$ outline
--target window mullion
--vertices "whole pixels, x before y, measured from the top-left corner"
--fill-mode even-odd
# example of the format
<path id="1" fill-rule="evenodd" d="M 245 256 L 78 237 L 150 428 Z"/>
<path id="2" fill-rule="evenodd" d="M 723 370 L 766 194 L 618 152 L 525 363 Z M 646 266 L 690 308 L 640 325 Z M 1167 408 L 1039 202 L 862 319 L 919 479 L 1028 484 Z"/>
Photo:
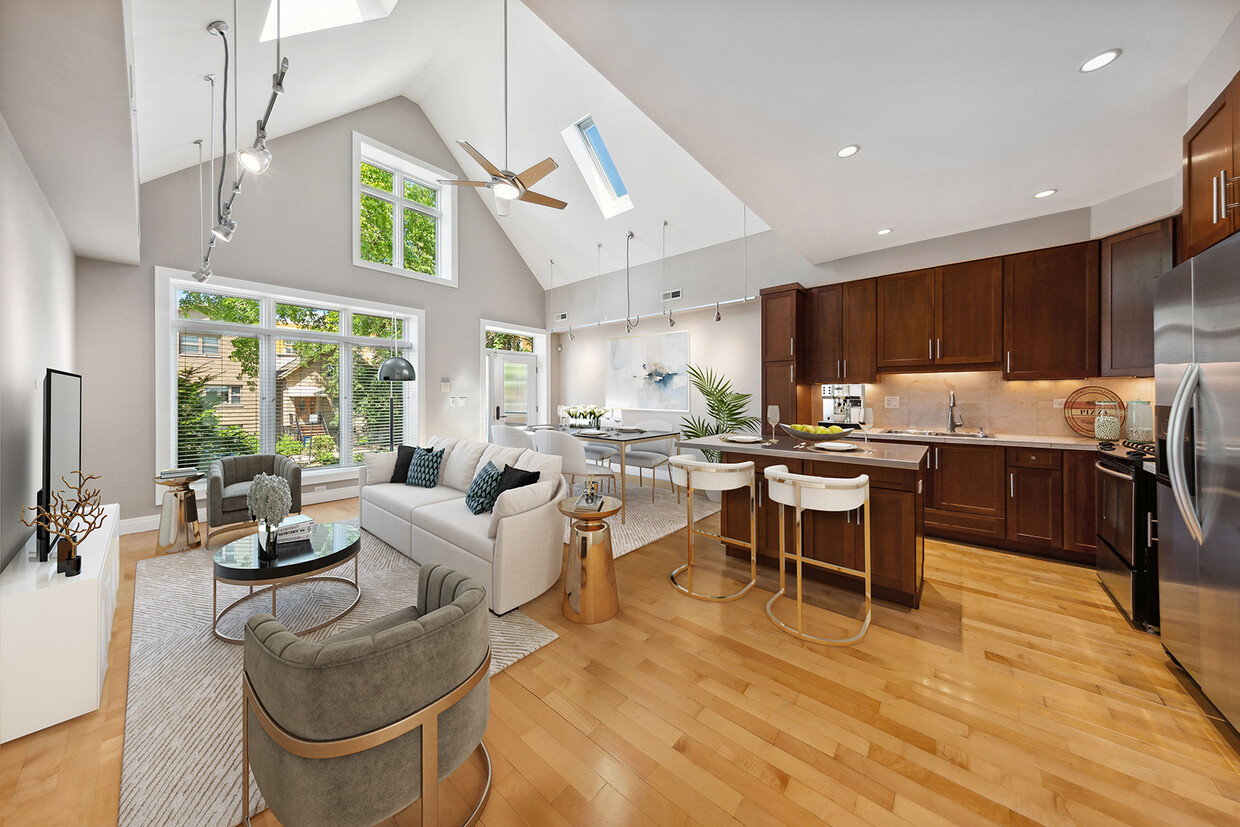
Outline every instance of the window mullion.
<path id="1" fill-rule="evenodd" d="M 401 270 L 406 269 L 403 254 L 404 212 L 402 204 L 402 199 L 398 199 L 394 205 L 393 214 L 394 229 L 393 234 L 393 266 Z"/>
<path id="2" fill-rule="evenodd" d="M 338 464 L 343 467 L 353 464 L 353 439 L 352 357 L 352 346 L 346 343 L 338 346 L 339 372 L 339 390 L 338 399 L 340 420 L 338 429 L 340 454 Z"/>

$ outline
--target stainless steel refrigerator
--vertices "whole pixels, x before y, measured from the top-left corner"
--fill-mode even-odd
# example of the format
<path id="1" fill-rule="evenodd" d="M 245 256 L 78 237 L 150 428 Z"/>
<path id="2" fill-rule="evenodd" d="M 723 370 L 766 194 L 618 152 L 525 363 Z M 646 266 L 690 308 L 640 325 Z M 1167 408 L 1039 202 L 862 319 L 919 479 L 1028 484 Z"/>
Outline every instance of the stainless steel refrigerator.
<path id="1" fill-rule="evenodd" d="M 1234 236 L 1160 276 L 1156 282 L 1155 331 L 1155 428 L 1158 445 L 1158 551 L 1162 643 L 1233 725 L 1240 726 L 1240 236 Z"/>

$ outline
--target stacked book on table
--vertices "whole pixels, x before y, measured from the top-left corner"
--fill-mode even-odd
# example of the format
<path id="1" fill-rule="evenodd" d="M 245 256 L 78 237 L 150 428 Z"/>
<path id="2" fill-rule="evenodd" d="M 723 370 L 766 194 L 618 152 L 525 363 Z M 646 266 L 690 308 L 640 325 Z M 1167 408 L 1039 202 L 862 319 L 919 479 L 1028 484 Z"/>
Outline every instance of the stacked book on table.
<path id="1" fill-rule="evenodd" d="M 300 514 L 293 514 L 285 518 L 277 528 L 277 541 L 281 543 L 305 541 L 310 539 L 314 524 L 313 518 Z"/>
<path id="2" fill-rule="evenodd" d="M 196 476 L 200 473 L 197 468 L 191 467 L 185 468 L 177 468 L 162 470 L 159 475 L 160 479 L 176 479 Z"/>

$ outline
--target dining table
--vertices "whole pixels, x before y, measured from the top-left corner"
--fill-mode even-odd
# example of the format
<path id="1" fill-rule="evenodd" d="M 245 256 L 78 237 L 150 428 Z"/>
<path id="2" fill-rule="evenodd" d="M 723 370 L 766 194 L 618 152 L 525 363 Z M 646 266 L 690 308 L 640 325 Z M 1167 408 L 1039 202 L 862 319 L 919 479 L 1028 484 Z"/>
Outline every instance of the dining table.
<path id="1" fill-rule="evenodd" d="M 664 440 L 678 440 L 681 433 L 677 430 L 655 430 L 615 426 L 596 429 L 575 426 L 544 424 L 540 425 L 526 426 L 530 430 L 559 430 L 586 442 L 610 445 L 617 448 L 620 465 L 620 494 L 621 506 L 620 513 L 622 525 L 626 522 L 626 498 L 627 477 L 626 452 L 629 446 Z M 654 481 L 652 471 L 652 486 Z"/>

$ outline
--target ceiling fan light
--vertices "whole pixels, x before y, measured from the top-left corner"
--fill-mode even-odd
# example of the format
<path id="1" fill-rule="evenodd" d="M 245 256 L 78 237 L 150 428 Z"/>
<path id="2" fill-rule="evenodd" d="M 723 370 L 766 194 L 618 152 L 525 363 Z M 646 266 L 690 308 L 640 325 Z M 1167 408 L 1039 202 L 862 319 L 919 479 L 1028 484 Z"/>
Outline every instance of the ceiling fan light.
<path id="1" fill-rule="evenodd" d="M 493 186 L 492 191 L 496 198 L 507 200 L 516 200 L 520 195 L 520 190 L 510 182 L 502 181 Z"/>

